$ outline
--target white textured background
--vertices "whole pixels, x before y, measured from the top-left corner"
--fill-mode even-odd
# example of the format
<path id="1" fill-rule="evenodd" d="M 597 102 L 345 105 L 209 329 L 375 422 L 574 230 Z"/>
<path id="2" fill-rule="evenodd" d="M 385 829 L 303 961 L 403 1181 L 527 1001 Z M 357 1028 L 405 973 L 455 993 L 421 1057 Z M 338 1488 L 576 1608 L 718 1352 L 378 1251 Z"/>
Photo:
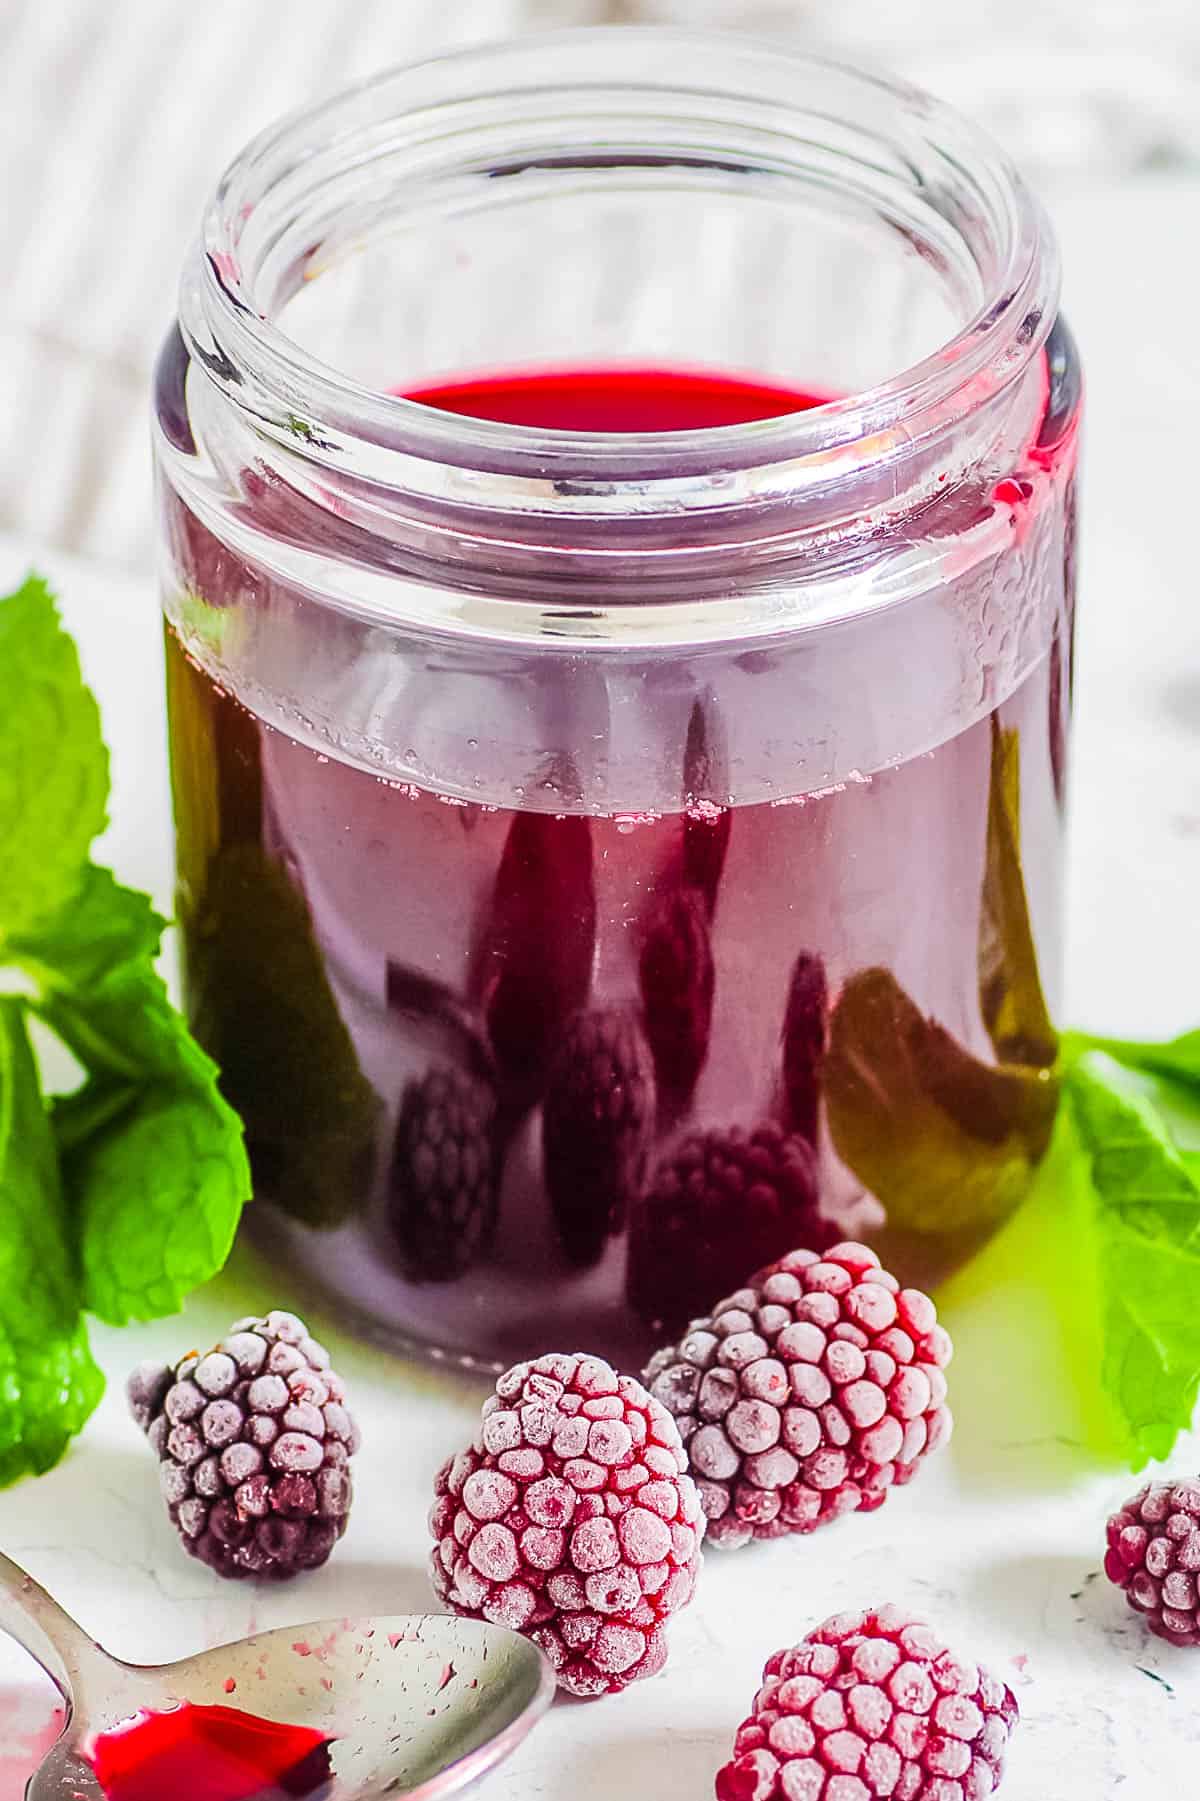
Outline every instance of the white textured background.
<path id="1" fill-rule="evenodd" d="M 530 28 L 625 18 L 747 26 L 784 33 L 818 51 L 864 61 L 927 83 L 1001 134 L 1050 195 L 1079 187 L 1099 193 L 1122 176 L 1154 184 L 1160 172 L 1200 166 L 1200 7 L 1191 0 L 1027 0 L 1019 7 L 984 0 L 519 0 L 140 0 L 0 0 L 0 209 L 5 257 L 0 284 L 0 527 L 134 568 L 149 556 L 146 436 L 149 368 L 170 313 L 181 260 L 215 176 L 246 139 L 280 112 L 401 59 Z"/>
<path id="2" fill-rule="evenodd" d="M 0 529 L 23 529 L 53 543 L 131 565 L 149 556 L 147 379 L 171 312 L 181 264 L 216 176 L 247 139 L 281 113 L 394 63 L 532 25 L 580 22 L 596 10 L 580 0 L 194 0 L 0 0 L 0 208 L 5 256 L 0 305 Z"/>

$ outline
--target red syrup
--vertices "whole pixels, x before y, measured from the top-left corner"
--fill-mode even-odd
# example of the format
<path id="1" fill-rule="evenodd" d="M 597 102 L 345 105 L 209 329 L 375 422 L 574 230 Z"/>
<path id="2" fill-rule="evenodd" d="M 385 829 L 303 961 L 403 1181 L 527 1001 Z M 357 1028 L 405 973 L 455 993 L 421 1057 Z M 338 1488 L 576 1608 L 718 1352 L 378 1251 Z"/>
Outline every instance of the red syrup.
<path id="1" fill-rule="evenodd" d="M 823 403 L 819 398 L 750 378 L 700 370 L 616 367 L 609 369 L 552 369 L 500 375 L 487 375 L 405 390 L 404 397 L 451 413 L 482 420 L 542 429 L 587 432 L 663 432 L 712 429 L 805 411 Z"/>
<path id="2" fill-rule="evenodd" d="M 846 659 L 837 633 L 817 633 L 801 684 L 772 678 L 772 656 L 755 649 L 719 688 L 687 660 L 655 669 L 631 707 L 613 708 L 602 659 L 548 682 L 534 658 L 514 657 L 485 682 L 436 657 L 415 657 L 399 704 L 386 659 L 302 664 L 309 715 L 347 722 L 401 704 L 388 733 L 429 775 L 404 781 L 306 733 L 279 702 L 256 713 L 209 674 L 169 628 L 167 662 L 184 974 L 190 1015 L 246 1125 L 259 1200 L 248 1223 L 278 1260 L 385 1332 L 501 1366 L 576 1341 L 635 1369 L 656 1341 L 793 1245 L 798 1203 L 774 1132 L 812 1140 L 823 1206 L 846 1237 L 868 1237 L 905 1282 L 927 1287 L 966 1259 L 999 1220 L 950 1209 L 942 1221 L 894 1219 L 874 1187 L 837 1155 L 821 1062 L 825 1006 L 862 972 L 881 970 L 949 1042 L 987 1064 L 996 1058 L 981 1000 L 981 908 L 1001 747 L 1019 743 L 1020 870 L 999 873 L 1026 891 L 1037 958 L 1051 994 L 1058 962 L 1061 814 L 1057 790 L 1069 689 L 1070 559 L 1060 527 L 1072 463 L 1029 450 L 1013 472 L 1025 485 L 993 496 L 948 489 L 926 522 L 946 576 Z M 733 425 L 821 405 L 812 395 L 717 372 L 631 367 L 498 373 L 405 390 L 407 397 L 458 415 L 547 429 L 666 432 Z M 198 640 L 287 615 L 287 582 L 263 576 L 171 496 L 168 529 Z M 246 481 L 248 521 L 264 533 L 336 541 L 333 517 L 301 519 L 292 492 Z M 1054 609 L 1054 645 L 981 688 L 983 656 L 971 632 L 1014 643 Z M 700 1232 L 687 1233 L 698 1135 L 735 1174 Z M 681 1255 L 657 1198 L 680 1188 Z M 608 803 L 604 769 L 620 769 L 623 805 Z M 762 1188 L 751 1167 L 763 1144 L 774 1187 Z M 792 1017 L 810 987 L 813 1019 Z"/>
<path id="3" fill-rule="evenodd" d="M 329 1754 L 332 1741 L 316 1729 L 269 1721 L 231 1707 L 184 1704 L 163 1712 L 143 1712 L 120 1726 L 95 1738 L 89 1758 L 108 1801 L 258 1801 L 281 1801 L 294 1797 L 319 1797 L 334 1779 Z"/>

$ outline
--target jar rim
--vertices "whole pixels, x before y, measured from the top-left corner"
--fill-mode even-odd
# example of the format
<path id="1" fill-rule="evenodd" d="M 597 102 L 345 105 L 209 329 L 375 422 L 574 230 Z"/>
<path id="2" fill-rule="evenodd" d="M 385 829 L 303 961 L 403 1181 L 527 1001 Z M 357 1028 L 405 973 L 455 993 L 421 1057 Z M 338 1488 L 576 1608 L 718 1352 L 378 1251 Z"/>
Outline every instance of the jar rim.
<path id="1" fill-rule="evenodd" d="M 768 471 L 769 492 L 834 484 L 869 457 L 904 457 L 913 441 L 943 434 L 1012 385 L 1041 351 L 1056 315 L 1059 285 L 1057 248 L 1041 207 L 1005 154 L 958 112 L 908 86 L 768 40 L 683 27 L 606 26 L 532 33 L 390 69 L 311 108 L 295 111 L 254 139 L 227 168 L 205 213 L 202 236 L 185 274 L 179 317 L 189 348 L 218 387 L 288 454 L 406 488 L 415 460 L 517 479 L 529 492 L 576 481 L 588 484 L 588 511 L 603 511 L 600 496 L 656 491 L 715 470 Z M 594 90 L 602 70 L 639 94 L 740 102 L 770 114 L 785 139 L 790 91 L 794 127 L 807 118 L 800 97 L 819 83 L 905 127 L 988 208 L 996 239 L 981 277 L 981 302 L 947 342 L 875 385 L 799 412 L 734 424 L 660 432 L 552 430 L 465 417 L 364 385 L 312 353 L 275 322 L 242 255 L 246 221 L 282 182 L 302 189 L 305 167 L 317 168 L 324 154 L 379 154 L 390 123 L 429 119 L 483 86 L 489 99 L 529 88 L 517 78 L 550 54 L 577 72 L 558 75 L 545 93 Z M 686 87 L 680 72 L 711 64 L 722 77 Z"/>

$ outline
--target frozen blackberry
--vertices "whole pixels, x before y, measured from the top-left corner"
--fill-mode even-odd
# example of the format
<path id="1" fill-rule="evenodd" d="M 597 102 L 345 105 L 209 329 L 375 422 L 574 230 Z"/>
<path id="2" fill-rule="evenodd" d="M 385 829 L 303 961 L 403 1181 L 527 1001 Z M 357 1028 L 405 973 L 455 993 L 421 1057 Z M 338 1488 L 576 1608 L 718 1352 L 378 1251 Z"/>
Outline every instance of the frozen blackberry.
<path id="1" fill-rule="evenodd" d="M 1160 1481 L 1143 1486 L 1108 1522 L 1105 1573 L 1125 1594 L 1130 1606 L 1144 1617 L 1151 1631 L 1178 1647 L 1200 1647 L 1200 1480 L 1178 1482 Z"/>
<path id="2" fill-rule="evenodd" d="M 590 822 L 580 814 L 558 815 L 521 811 L 514 816 L 501 857 L 477 966 L 479 977 L 478 1001 L 485 1019 L 505 1107 L 520 1111 L 534 1104 L 543 1091 L 550 1059 L 567 1020 L 587 1002 L 596 941 L 596 907 Z M 567 788 L 570 771 L 559 785 Z"/>
<path id="3" fill-rule="evenodd" d="M 1020 1713 L 1012 1691 L 984 1668 L 952 1655 L 930 1629 L 895 1607 L 832 1617 L 792 1648 L 769 1658 L 751 1712 L 736 1734 L 733 1759 L 718 1772 L 716 1801 L 985 1801 L 1000 1785 L 1007 1745 Z"/>
<path id="4" fill-rule="evenodd" d="M 460 1613 L 507 1626 L 530 1637 L 548 1655 L 562 1689 L 584 1698 L 613 1693 L 660 1670 L 667 1659 L 665 1621 L 691 1599 L 699 1569 L 704 1517 L 674 1421 L 635 1379 L 619 1375 L 601 1359 L 577 1354 L 553 1354 L 514 1367 L 497 1381 L 473 1445 L 442 1467 L 429 1524 L 435 1542 L 430 1573 L 437 1595 Z"/>
<path id="5" fill-rule="evenodd" d="M 495 1095 L 485 1081 L 448 1066 L 438 1066 L 408 1084 L 402 1097 L 389 1176 L 388 1213 L 407 1277 L 415 1281 L 449 1281 L 463 1274 L 484 1251 L 493 1231 L 497 1215 L 498 1189 Z"/>
<path id="6" fill-rule="evenodd" d="M 599 1259 L 608 1238 L 623 1228 L 629 1202 L 642 1182 L 655 1105 L 653 1062 L 636 1018 L 625 1010 L 581 1012 L 567 1027 L 550 1070 L 542 1121 L 545 1182 L 560 1240 L 570 1261 L 583 1268 Z"/>
<path id="7" fill-rule="evenodd" d="M 631 1306 L 654 1329 L 672 1333 L 713 1306 L 717 1297 L 796 1246 L 821 1250 L 836 1240 L 836 1230 L 819 1215 L 817 1162 L 811 1144 L 768 1120 L 747 1133 L 739 1128 L 690 1135 L 661 1163 L 650 1186 L 633 1208 L 628 1255 L 627 1286 Z"/>
<path id="8" fill-rule="evenodd" d="M 735 1549 L 753 1539 L 804 1533 L 849 1512 L 875 1510 L 891 1489 L 910 1480 L 920 1461 L 950 1435 L 944 1369 L 952 1351 L 932 1301 L 918 1290 L 902 1290 L 869 1248 L 841 1243 L 819 1257 L 811 1251 L 794 1252 L 689 1327 L 679 1346 L 659 1352 L 645 1374 L 650 1391 L 676 1417 L 716 1543 Z"/>
<path id="9" fill-rule="evenodd" d="M 797 957 L 792 970 L 782 1036 L 782 1079 L 785 1119 L 789 1128 L 816 1147 L 821 1095 L 821 1069 L 826 1045 L 828 1016 L 828 989 L 823 959 L 818 954 L 803 952 Z"/>
<path id="10" fill-rule="evenodd" d="M 329 1355 L 294 1314 L 276 1310 L 263 1318 L 243 1318 L 207 1356 L 192 1351 L 173 1366 L 145 1364 L 134 1371 L 126 1386 L 131 1413 L 160 1459 L 160 1487 L 187 1551 L 224 1577 L 260 1576 L 278 1581 L 323 1565 L 346 1528 L 353 1493 L 348 1461 L 358 1446 L 358 1432 L 346 1408 L 343 1384 L 330 1367 Z"/>
<path id="11" fill-rule="evenodd" d="M 669 892 L 654 909 L 640 955 L 639 973 L 645 1030 L 653 1054 L 659 1093 L 669 1114 L 677 1118 L 687 1109 L 709 1052 L 715 976 L 706 902 L 698 889 L 687 887 Z"/>

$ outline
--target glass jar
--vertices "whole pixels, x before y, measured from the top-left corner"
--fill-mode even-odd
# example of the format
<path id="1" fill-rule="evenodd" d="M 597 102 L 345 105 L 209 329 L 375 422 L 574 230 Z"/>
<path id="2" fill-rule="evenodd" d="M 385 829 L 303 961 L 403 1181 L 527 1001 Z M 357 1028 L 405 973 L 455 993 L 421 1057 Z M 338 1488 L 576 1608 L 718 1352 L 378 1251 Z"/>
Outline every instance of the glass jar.
<path id="1" fill-rule="evenodd" d="M 1065 736 L 1070 691 L 1078 362 L 1057 308 L 1057 254 L 1041 212 L 1006 161 L 962 121 L 919 93 L 729 36 L 616 28 L 525 40 L 398 71 L 268 131 L 228 170 L 209 209 L 158 369 L 156 436 L 180 914 L 189 1012 L 246 1124 L 258 1194 L 246 1220 L 281 1269 L 375 1336 L 468 1364 L 492 1365 L 570 1342 L 627 1360 L 794 1245 L 865 1236 L 907 1281 L 935 1282 L 991 1234 L 1019 1201 L 1053 1121 Z"/>

